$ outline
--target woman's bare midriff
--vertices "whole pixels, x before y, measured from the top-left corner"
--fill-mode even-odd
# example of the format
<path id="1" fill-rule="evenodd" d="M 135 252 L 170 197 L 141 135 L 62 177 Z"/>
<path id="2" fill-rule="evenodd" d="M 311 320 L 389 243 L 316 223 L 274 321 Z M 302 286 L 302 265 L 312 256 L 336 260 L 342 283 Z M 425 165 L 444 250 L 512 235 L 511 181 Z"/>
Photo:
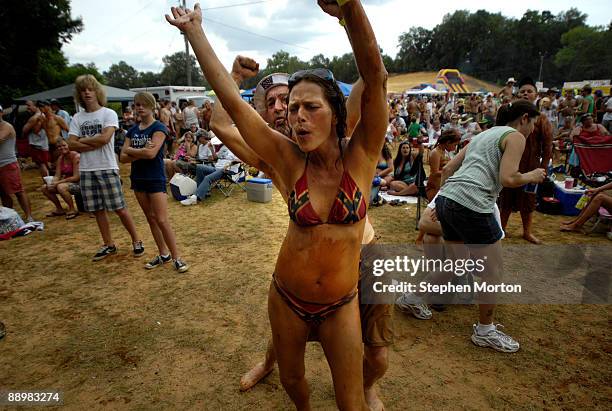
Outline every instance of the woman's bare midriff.
<path id="1" fill-rule="evenodd" d="M 275 269 L 276 278 L 281 286 L 299 299 L 310 302 L 323 303 L 333 303 L 346 296 L 356 289 L 359 276 L 359 260 L 365 219 L 358 223 L 349 225 L 335 224 L 328 224 L 306 227 L 301 227 L 290 221 L 287 234 L 280 250 Z"/>

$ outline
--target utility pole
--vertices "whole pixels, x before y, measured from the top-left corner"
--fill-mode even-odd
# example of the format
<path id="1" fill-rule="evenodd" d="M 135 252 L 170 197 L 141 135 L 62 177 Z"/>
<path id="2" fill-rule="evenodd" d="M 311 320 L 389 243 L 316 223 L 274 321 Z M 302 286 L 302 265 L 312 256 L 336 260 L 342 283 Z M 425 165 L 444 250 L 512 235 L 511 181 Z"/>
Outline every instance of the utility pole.
<path id="1" fill-rule="evenodd" d="M 185 33 L 183 32 L 184 39 L 185 43 L 186 65 L 187 86 L 191 86 L 192 84 L 191 77 L 190 62 L 189 45 L 188 40 Z M 183 9 L 186 9 L 186 0 L 182 0 L 182 5 Z"/>
<path id="2" fill-rule="evenodd" d="M 539 69 L 538 82 L 541 82 L 542 80 L 542 70 L 543 66 L 544 54 L 540 52 L 539 54 L 540 56 L 540 65 Z"/>

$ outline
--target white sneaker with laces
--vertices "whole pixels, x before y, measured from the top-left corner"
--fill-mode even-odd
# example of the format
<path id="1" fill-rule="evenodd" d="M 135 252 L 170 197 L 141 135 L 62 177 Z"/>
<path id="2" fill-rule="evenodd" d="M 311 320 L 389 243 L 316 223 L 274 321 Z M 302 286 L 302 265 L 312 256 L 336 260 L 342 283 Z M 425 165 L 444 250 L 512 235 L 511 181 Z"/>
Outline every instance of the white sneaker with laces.
<path id="1" fill-rule="evenodd" d="M 181 204 L 187 206 L 189 206 L 197 204 L 197 197 L 195 194 L 190 196 L 184 200 L 180 201 Z"/>
<path id="2" fill-rule="evenodd" d="M 517 352 L 520 347 L 519 343 L 510 336 L 499 330 L 500 327 L 503 328 L 502 324 L 496 324 L 494 329 L 490 331 L 485 335 L 479 335 L 477 331 L 477 325 L 473 324 L 473 332 L 471 339 L 474 344 L 481 347 L 489 347 L 501 352 L 510 353 Z"/>
<path id="3" fill-rule="evenodd" d="M 421 299 L 417 296 L 413 294 L 409 293 L 405 293 L 396 299 L 396 303 L 397 307 L 402 311 L 410 314 L 414 316 L 415 318 L 423 320 L 428 320 L 432 318 L 432 313 L 427 305 L 423 303 Z"/>

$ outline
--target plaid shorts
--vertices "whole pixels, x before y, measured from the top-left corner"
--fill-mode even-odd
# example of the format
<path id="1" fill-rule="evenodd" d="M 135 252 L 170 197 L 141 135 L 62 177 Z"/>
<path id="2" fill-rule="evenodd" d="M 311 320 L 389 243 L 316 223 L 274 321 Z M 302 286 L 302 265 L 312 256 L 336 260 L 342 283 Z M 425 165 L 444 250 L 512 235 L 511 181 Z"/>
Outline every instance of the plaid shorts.
<path id="1" fill-rule="evenodd" d="M 121 209 L 126 207 L 121 185 L 121 181 L 117 170 L 101 170 L 97 171 L 80 171 L 80 187 L 85 211 L 90 212 L 101 210 L 105 210 L 112 211 Z"/>

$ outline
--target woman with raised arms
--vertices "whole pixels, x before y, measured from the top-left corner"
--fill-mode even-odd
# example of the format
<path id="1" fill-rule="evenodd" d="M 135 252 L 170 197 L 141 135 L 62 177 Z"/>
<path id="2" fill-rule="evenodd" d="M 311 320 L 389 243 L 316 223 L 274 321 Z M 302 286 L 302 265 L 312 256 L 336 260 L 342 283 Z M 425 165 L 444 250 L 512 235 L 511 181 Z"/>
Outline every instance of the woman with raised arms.
<path id="1" fill-rule="evenodd" d="M 360 249 L 367 208 L 369 188 L 386 132 L 386 73 L 375 37 L 360 0 L 329 1 L 319 0 L 320 7 L 330 15 L 342 15 L 364 85 L 360 107 L 369 114 L 362 116 L 348 144 L 344 148 L 341 142 L 345 135 L 346 113 L 343 95 L 329 70 L 319 69 L 296 72 L 289 80 L 288 120 L 294 141 L 270 128 L 260 116 L 236 93 L 236 85 L 216 56 L 201 27 L 202 18 L 199 6 L 193 11 L 172 8 L 173 17 L 166 16 L 167 20 L 186 34 L 209 82 L 246 141 L 260 157 L 276 171 L 284 186 L 290 187 L 288 208 L 291 221 L 279 254 L 269 294 L 268 307 L 281 382 L 298 409 L 310 410 L 308 386 L 304 376 L 304 349 L 309 332 L 316 327 L 332 372 L 337 404 L 340 409 L 367 410 L 363 392 L 362 351 L 358 304 L 356 300 Z"/>

